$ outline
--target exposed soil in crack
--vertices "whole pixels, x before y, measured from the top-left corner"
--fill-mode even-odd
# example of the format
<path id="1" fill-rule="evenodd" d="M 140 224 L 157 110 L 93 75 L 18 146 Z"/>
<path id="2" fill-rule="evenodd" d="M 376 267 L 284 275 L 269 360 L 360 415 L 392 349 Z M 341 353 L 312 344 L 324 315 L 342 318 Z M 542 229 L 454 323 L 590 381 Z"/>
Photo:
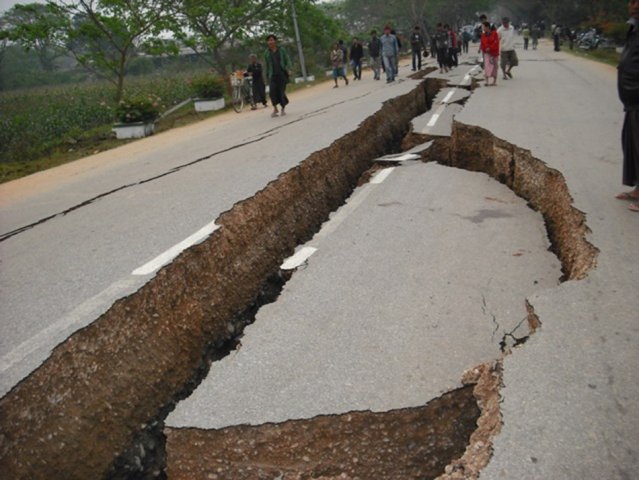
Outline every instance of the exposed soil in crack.
<path id="1" fill-rule="evenodd" d="M 480 412 L 475 400 L 472 386 L 467 386 L 436 398 L 424 407 L 411 408 L 379 413 L 367 412 L 353 412 L 337 416 L 322 416 L 307 420 L 296 420 L 283 423 L 257 426 L 238 426 L 217 430 L 179 429 L 167 429 L 168 477 L 173 480 L 218 479 L 281 479 L 294 480 L 323 478 L 346 479 L 432 479 L 442 473 L 449 460 L 462 454 L 472 432 L 476 431 L 476 423 Z"/>
<path id="2" fill-rule="evenodd" d="M 205 241 L 185 251 L 136 293 L 118 301 L 93 324 L 77 332 L 57 347 L 44 363 L 0 400 L 0 469 L 7 478 L 49 478 L 82 479 L 111 477 L 148 478 L 162 474 L 155 471 L 139 472 L 123 458 L 132 458 L 136 465 L 149 453 L 140 440 L 155 430 L 167 410 L 185 390 L 219 348 L 224 350 L 229 338 L 240 333 L 242 312 L 255 302 L 261 287 L 297 245 L 311 238 L 328 216 L 344 202 L 374 158 L 397 151 L 412 118 L 426 111 L 439 86 L 427 80 L 409 93 L 386 102 L 380 111 L 363 122 L 360 127 L 280 176 L 250 199 L 238 203 L 215 222 L 222 227 Z"/>
<path id="3" fill-rule="evenodd" d="M 472 434 L 463 455 L 445 466 L 445 473 L 436 478 L 438 480 L 448 480 L 477 479 L 482 469 L 488 464 L 493 452 L 492 439 L 501 432 L 502 420 L 500 406 L 501 398 L 499 393 L 502 386 L 502 359 L 492 363 L 485 363 L 467 371 L 462 378 L 463 385 L 474 385 L 473 393 L 481 412 L 477 422 L 477 427 Z"/>
<path id="4" fill-rule="evenodd" d="M 507 186 L 518 195 L 528 201 L 529 205 L 543 215 L 553 251 L 561 262 L 563 271 L 563 280 L 574 280 L 583 279 L 591 269 L 595 267 L 598 251 L 587 239 L 590 231 L 586 223 L 585 214 L 575 208 L 565 180 L 562 174 L 531 154 L 531 152 L 498 138 L 486 129 L 453 121 L 453 130 L 451 138 L 434 138 L 412 132 L 404 139 L 401 147 L 405 149 L 434 139 L 433 145 L 423 156 L 423 161 L 435 161 L 442 164 L 467 170 L 483 172 Z"/>
<path id="5" fill-rule="evenodd" d="M 355 130 L 287 172 L 251 198 L 239 203 L 216 221 L 222 228 L 202 243 L 187 250 L 136 293 L 115 303 L 104 315 L 57 347 L 43 365 L 0 400 L 0 471 L 9 478 L 163 478 L 164 457 L 163 420 L 176 401 L 190 394 L 213 362 L 238 345 L 243 327 L 252 321 L 257 307 L 276 298 L 285 278 L 277 278 L 280 263 L 319 229 L 324 221 L 377 166 L 372 166 L 373 158 L 424 143 L 428 138 L 407 134 L 411 119 L 429 109 L 433 97 L 447 82 L 429 79 L 410 93 L 387 102 L 382 109 Z M 431 478 L 476 478 L 492 454 L 492 438 L 500 431 L 499 395 L 501 363 L 474 368 L 463 377 L 466 387 L 435 399 L 424 407 L 382 413 L 360 412 L 258 427 L 241 426 L 217 431 L 168 430 L 168 450 L 180 460 L 168 466 L 171 478 Z M 436 138 L 422 159 L 488 174 L 510 187 L 544 215 L 553 248 L 562 264 L 566 280 L 583 278 L 596 262 L 597 250 L 587 240 L 588 231 L 583 214 L 574 208 L 563 176 L 526 151 L 499 139 L 486 130 L 454 122 L 451 139 Z M 542 324 L 528 304 L 528 326 L 531 333 Z M 513 331 L 504 351 L 525 342 L 529 336 L 516 337 Z M 221 459 L 216 470 L 205 470 L 203 459 Z"/>

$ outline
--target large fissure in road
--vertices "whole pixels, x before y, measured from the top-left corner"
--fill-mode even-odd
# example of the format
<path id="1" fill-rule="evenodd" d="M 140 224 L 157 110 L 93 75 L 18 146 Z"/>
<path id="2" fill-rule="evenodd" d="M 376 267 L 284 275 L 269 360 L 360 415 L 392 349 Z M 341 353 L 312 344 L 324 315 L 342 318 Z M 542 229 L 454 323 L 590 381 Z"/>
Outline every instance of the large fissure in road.
<path id="1" fill-rule="evenodd" d="M 136 293 L 115 303 L 104 315 L 57 347 L 45 363 L 0 400 L 0 471 L 9 478 L 152 478 L 165 476 L 163 420 L 176 401 L 189 394 L 206 373 L 208 366 L 235 346 L 244 326 L 251 322 L 258 306 L 275 299 L 285 279 L 278 270 L 283 260 L 321 228 L 328 215 L 342 205 L 377 157 L 400 150 L 413 118 L 426 111 L 444 82 L 429 78 L 409 93 L 386 102 L 380 111 L 362 123 L 360 127 L 282 175 L 251 198 L 237 204 L 215 222 L 222 227 L 204 242 L 187 250 Z M 420 408 L 381 413 L 361 412 L 247 429 L 235 426 L 223 435 L 249 434 L 245 439 L 250 448 L 258 438 L 283 440 L 255 453 L 256 462 L 266 469 L 263 477 L 225 473 L 221 478 L 280 478 L 354 477 L 399 478 L 410 468 L 422 468 L 421 478 L 433 478 L 445 471 L 449 478 L 473 478 L 490 459 L 490 438 L 500 431 L 499 392 L 501 363 L 472 368 L 463 381 L 468 386 L 447 394 Z M 588 231 L 583 214 L 575 209 L 562 176 L 526 151 L 494 137 L 490 132 L 455 122 L 451 139 L 438 139 L 428 151 L 426 160 L 485 172 L 506 184 L 544 215 L 552 245 L 563 266 L 565 278 L 582 279 L 596 262 L 596 250 L 586 239 Z M 379 476 L 373 471 L 392 467 L 358 455 L 330 458 L 326 444 L 338 449 L 350 434 L 354 449 L 358 439 L 375 436 L 374 425 L 387 425 L 391 450 L 402 444 L 408 449 L 395 463 L 396 471 Z M 323 444 L 307 445 L 309 453 L 282 458 L 283 465 L 269 466 L 268 448 L 280 448 L 283 453 L 313 439 L 308 436 L 295 440 L 295 433 L 306 430 L 319 437 L 323 430 L 336 435 Z M 197 435 L 203 445 L 223 449 L 217 431 L 168 430 L 168 445 L 183 447 Z M 203 464 L 197 465 L 197 450 L 188 451 L 167 471 L 178 479 L 182 468 L 193 473 Z M 400 435 L 404 422 L 423 418 L 414 441 Z M 531 332 L 540 325 L 530 306 L 528 322 Z M 511 334 L 511 339 L 504 338 L 504 346 L 526 341 Z M 359 430 L 348 427 L 356 418 Z M 446 412 L 439 423 L 434 419 Z M 415 447 L 428 442 L 428 448 Z"/>
<path id="2" fill-rule="evenodd" d="M 137 449 L 136 463 L 151 476 L 163 474 L 143 466 L 144 458 L 151 452 L 134 442 L 142 433 L 156 431 L 158 419 L 184 391 L 211 357 L 211 346 L 226 349 L 225 344 L 239 332 L 234 320 L 255 301 L 261 288 L 296 246 L 309 239 L 352 192 L 360 177 L 377 157 L 397 150 L 412 118 L 426 111 L 439 86 L 437 81 L 426 81 L 407 94 L 387 101 L 378 112 L 364 121 L 357 130 L 346 135 L 285 173 L 251 198 L 237 204 L 216 221 L 222 227 L 205 241 L 187 250 L 136 293 L 115 303 L 105 314 L 58 346 L 44 363 L 0 400 L 0 470 L 9 478 L 52 478 L 81 479 L 134 475 L 129 464 L 123 472 L 113 471 L 126 450 Z"/>

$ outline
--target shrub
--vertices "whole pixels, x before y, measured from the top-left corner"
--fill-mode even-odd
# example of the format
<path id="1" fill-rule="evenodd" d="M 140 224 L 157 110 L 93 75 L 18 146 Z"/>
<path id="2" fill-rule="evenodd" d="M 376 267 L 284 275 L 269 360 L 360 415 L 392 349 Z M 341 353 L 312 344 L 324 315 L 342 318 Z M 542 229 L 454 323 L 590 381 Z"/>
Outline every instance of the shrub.
<path id="1" fill-rule="evenodd" d="M 192 78 L 189 83 L 196 97 L 201 98 L 221 98 L 224 94 L 224 85 L 222 81 L 219 77 L 212 74 L 201 74 Z"/>
<path id="2" fill-rule="evenodd" d="M 608 22 L 602 26 L 603 34 L 613 40 L 615 44 L 619 45 L 623 45 L 626 39 L 629 27 L 628 23 L 622 22 L 616 23 L 612 22 Z"/>
<path id="3" fill-rule="evenodd" d="M 126 98 L 120 101 L 116 109 L 116 115 L 119 121 L 123 123 L 148 122 L 158 118 L 161 110 L 160 97 L 153 95 L 138 95 Z"/>

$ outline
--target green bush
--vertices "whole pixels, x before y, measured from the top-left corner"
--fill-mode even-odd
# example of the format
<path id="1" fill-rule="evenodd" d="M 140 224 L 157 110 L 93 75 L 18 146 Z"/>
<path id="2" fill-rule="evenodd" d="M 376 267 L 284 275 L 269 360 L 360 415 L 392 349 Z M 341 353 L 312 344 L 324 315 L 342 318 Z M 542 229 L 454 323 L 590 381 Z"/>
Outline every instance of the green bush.
<path id="1" fill-rule="evenodd" d="M 123 123 L 148 122 L 153 121 L 158 118 L 162 108 L 159 97 L 155 95 L 138 95 L 126 98 L 120 101 L 116 109 L 116 115 L 119 121 Z"/>
<path id="2" fill-rule="evenodd" d="M 615 45 L 623 45 L 626 39 L 629 27 L 627 23 L 623 22 L 617 23 L 611 23 L 606 24 L 603 28 L 603 34 L 607 37 L 614 41 Z"/>
<path id="3" fill-rule="evenodd" d="M 222 81 L 219 77 L 212 74 L 201 74 L 194 77 L 188 82 L 197 98 L 221 98 L 224 94 L 224 85 Z"/>

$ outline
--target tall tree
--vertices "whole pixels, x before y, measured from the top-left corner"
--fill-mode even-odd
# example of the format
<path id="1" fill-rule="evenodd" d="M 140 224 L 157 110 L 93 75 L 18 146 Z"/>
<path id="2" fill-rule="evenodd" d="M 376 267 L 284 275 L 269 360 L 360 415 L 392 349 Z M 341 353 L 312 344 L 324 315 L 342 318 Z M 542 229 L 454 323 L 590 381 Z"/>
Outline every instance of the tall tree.
<path id="1" fill-rule="evenodd" d="M 42 67 L 46 71 L 51 71 L 55 69 L 54 59 L 64 55 L 65 51 L 61 46 L 60 30 L 61 24 L 57 16 L 53 15 L 44 4 L 36 3 L 29 4 L 18 4 L 5 13 L 0 20 L 2 24 L 2 35 L 5 42 L 11 41 L 21 45 L 25 50 L 35 52 Z"/>
<path id="2" fill-rule="evenodd" d="M 116 89 L 115 97 L 118 102 L 123 97 L 124 83 L 130 61 L 140 49 L 149 44 L 166 30 L 169 19 L 175 14 L 174 6 L 175 2 L 168 0 L 80 0 L 76 2 L 56 1 L 49 0 L 47 4 L 48 11 L 53 14 L 59 23 L 63 43 L 82 66 L 113 83 Z"/>
<path id="3" fill-rule="evenodd" d="M 197 54 L 224 78 L 228 77 L 229 65 L 233 63 L 236 47 L 256 37 L 264 36 L 266 32 L 281 31 L 280 24 L 288 20 L 285 0 L 183 0 L 179 13 L 175 19 L 172 30 L 177 38 Z"/>
<path id="4" fill-rule="evenodd" d="M 541 20 L 575 26 L 586 22 L 591 23 L 597 23 L 603 21 L 620 21 L 625 18 L 627 0 L 576 0 L 568 2 L 559 2 L 555 0 L 509 0 L 500 2 L 505 7 L 510 8 L 512 12 L 522 20 L 532 23 Z"/>

